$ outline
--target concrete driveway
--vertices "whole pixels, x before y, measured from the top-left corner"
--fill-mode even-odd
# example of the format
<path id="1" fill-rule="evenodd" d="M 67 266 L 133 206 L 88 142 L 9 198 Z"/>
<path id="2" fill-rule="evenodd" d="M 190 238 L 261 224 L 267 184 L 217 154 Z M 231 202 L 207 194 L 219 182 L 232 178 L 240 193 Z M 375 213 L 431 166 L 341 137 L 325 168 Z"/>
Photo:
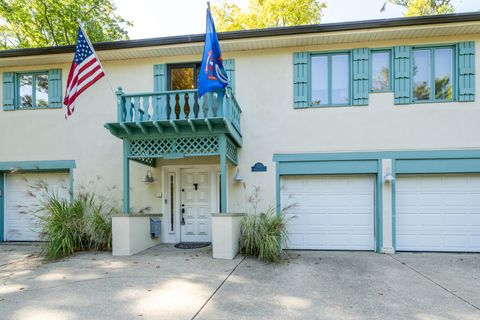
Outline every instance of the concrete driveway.
<path id="1" fill-rule="evenodd" d="M 80 254 L 55 263 L 43 263 L 38 256 L 39 246 L 0 244 L 0 319 L 45 319 L 52 320 L 75 319 L 284 319 L 462 319 L 470 320 L 480 319 L 480 254 L 416 254 L 404 253 L 391 256 L 360 252 L 288 252 L 290 258 L 284 264 L 268 265 L 249 258 L 238 257 L 232 261 L 213 260 L 209 248 L 194 250 L 179 250 L 167 245 L 159 246 L 132 257 L 114 258 L 108 253 L 92 253 Z"/>

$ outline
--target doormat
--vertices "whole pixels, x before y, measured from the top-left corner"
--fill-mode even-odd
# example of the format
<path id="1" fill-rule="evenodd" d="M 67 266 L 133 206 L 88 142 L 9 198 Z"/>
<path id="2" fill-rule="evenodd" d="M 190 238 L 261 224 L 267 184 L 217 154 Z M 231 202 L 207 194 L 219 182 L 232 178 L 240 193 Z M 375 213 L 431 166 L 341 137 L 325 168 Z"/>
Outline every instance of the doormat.
<path id="1" fill-rule="evenodd" d="M 194 249 L 206 247 L 212 244 L 209 242 L 198 242 L 194 243 L 182 242 L 181 243 L 175 244 L 175 248 L 182 249 Z"/>

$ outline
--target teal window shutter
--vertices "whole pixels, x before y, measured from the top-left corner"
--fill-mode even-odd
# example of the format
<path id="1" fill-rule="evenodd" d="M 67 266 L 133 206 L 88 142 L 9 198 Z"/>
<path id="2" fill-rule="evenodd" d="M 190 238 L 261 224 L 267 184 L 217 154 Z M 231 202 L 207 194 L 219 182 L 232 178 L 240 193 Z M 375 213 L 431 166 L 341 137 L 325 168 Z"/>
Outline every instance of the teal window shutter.
<path id="1" fill-rule="evenodd" d="M 475 42 L 471 41 L 472 42 L 466 42 L 458 43 L 457 47 L 458 53 L 458 96 L 459 101 L 475 101 Z"/>
<path id="2" fill-rule="evenodd" d="M 409 104 L 411 100 L 411 47 L 407 46 L 398 46 L 394 48 L 394 92 L 395 104 Z"/>
<path id="3" fill-rule="evenodd" d="M 3 110 L 5 111 L 10 110 L 14 110 L 15 108 L 16 96 L 15 84 L 16 86 L 16 74 L 12 72 L 4 72 L 3 75 Z"/>
<path id="4" fill-rule="evenodd" d="M 368 105 L 369 91 L 369 49 L 365 48 L 359 48 L 352 51 L 353 69 L 353 105 Z"/>
<path id="5" fill-rule="evenodd" d="M 52 69 L 48 71 L 48 108 L 62 108 L 62 69 Z"/>
<path id="6" fill-rule="evenodd" d="M 229 80 L 229 85 L 228 85 L 235 93 L 235 60 L 233 59 L 227 59 L 222 61 Z"/>
<path id="7" fill-rule="evenodd" d="M 309 54 L 306 52 L 300 52 L 298 53 L 294 53 L 293 59 L 294 69 L 293 79 L 294 83 L 294 108 L 303 108 L 309 106 L 308 99 L 308 64 Z"/>
<path id="8" fill-rule="evenodd" d="M 167 91 L 167 69 L 165 64 L 157 64 L 155 65 L 154 66 L 154 92 L 158 92 Z"/>

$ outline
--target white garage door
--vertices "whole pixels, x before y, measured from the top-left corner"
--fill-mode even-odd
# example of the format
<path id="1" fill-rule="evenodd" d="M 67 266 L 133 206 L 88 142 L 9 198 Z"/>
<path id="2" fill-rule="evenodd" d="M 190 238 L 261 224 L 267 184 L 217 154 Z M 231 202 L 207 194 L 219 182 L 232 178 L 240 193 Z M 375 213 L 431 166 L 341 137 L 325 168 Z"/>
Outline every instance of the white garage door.
<path id="1" fill-rule="evenodd" d="M 399 176 L 397 180 L 396 234 L 397 250 L 412 251 L 445 251 L 480 252 L 480 175 L 413 175 L 411 176 Z"/>
<path id="2" fill-rule="evenodd" d="M 338 175 L 334 176 L 290 176 L 282 177 L 281 200 L 282 206 L 295 205 L 287 211 L 289 240 L 287 246 L 291 249 L 372 250 L 374 250 L 374 177 L 365 175 Z"/>
<path id="3" fill-rule="evenodd" d="M 38 206 L 38 201 L 34 196 L 39 197 L 44 193 L 36 187 L 31 187 L 41 184 L 47 184 L 51 190 L 56 190 L 60 196 L 64 197 L 68 196 L 69 177 L 68 173 L 16 173 L 6 175 L 5 213 L 5 241 L 39 241 L 39 227 L 37 215 L 34 211 Z"/>

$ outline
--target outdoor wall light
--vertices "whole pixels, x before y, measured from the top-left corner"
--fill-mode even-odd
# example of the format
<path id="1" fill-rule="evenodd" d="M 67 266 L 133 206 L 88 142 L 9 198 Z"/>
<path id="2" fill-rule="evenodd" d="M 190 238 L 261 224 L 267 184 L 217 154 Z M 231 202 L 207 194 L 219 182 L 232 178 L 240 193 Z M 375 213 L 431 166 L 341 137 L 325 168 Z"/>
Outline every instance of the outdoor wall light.
<path id="1" fill-rule="evenodd" d="M 236 173 L 233 179 L 236 182 L 242 182 L 243 180 L 244 179 L 240 176 L 239 171 L 239 170 L 237 167 Z"/>
<path id="2" fill-rule="evenodd" d="M 155 181 L 153 177 L 152 172 L 149 170 L 148 170 L 144 179 L 143 182 L 147 184 L 153 183 Z"/>
<path id="3" fill-rule="evenodd" d="M 385 176 L 384 177 L 384 181 L 390 183 L 395 180 L 395 178 L 391 173 L 389 168 Z"/>

